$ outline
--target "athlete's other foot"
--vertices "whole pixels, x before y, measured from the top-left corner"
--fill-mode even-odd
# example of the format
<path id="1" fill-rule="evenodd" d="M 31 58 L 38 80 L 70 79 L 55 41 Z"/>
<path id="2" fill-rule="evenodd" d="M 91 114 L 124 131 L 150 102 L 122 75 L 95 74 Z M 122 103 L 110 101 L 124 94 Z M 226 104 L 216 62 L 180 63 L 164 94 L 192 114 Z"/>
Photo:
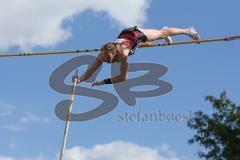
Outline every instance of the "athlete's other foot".
<path id="1" fill-rule="evenodd" d="M 200 35 L 199 34 L 193 26 L 191 26 L 186 29 L 186 34 L 191 38 L 194 40 L 200 40 Z"/>

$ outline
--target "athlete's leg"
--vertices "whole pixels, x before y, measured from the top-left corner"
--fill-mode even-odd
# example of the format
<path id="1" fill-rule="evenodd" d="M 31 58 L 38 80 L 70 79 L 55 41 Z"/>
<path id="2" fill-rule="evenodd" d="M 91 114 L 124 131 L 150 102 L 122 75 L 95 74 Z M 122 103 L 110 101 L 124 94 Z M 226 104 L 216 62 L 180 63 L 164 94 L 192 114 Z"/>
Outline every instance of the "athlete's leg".
<path id="1" fill-rule="evenodd" d="M 152 41 L 165 38 L 169 36 L 179 35 L 182 34 L 186 34 L 191 37 L 191 38 L 196 40 L 200 39 L 199 35 L 196 30 L 192 27 L 186 28 L 187 29 L 179 28 L 175 28 L 171 27 L 169 28 L 164 28 L 159 30 L 151 29 L 147 29 L 137 28 L 141 31 L 147 36 L 148 40 L 148 41 Z"/>
<path id="2" fill-rule="evenodd" d="M 176 28 L 166 28 L 158 30 L 154 29 L 147 29 L 137 28 L 146 35 L 148 39 L 148 41 L 152 41 L 165 38 L 169 36 L 177 35 L 182 34 L 186 34 L 187 30 L 186 29 Z"/>

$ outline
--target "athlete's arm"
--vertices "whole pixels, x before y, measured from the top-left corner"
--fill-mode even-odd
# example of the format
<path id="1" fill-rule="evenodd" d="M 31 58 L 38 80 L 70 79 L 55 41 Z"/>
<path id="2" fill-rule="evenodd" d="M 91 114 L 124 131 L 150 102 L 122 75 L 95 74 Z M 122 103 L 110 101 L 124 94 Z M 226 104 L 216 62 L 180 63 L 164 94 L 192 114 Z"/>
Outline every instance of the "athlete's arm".
<path id="1" fill-rule="evenodd" d="M 119 75 L 115 77 L 111 78 L 112 83 L 118 83 L 126 80 L 128 71 L 128 65 L 127 58 L 129 57 L 125 56 L 124 56 L 121 61 L 120 64 L 120 75 Z"/>
<path id="2" fill-rule="evenodd" d="M 98 67 L 102 65 L 103 61 L 101 57 L 101 53 L 100 53 L 94 62 L 87 70 L 81 77 L 80 76 L 78 82 L 87 81 L 85 80 L 89 79 L 98 68 Z"/>

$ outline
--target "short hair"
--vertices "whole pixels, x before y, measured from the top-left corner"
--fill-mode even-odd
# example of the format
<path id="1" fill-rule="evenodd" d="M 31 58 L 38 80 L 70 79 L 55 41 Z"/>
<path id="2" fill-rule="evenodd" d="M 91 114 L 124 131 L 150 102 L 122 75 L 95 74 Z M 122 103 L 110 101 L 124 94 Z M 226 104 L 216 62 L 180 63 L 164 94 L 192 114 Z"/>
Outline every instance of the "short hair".
<path id="1" fill-rule="evenodd" d="M 112 55 L 116 54 L 117 50 L 116 52 L 116 44 L 111 42 L 107 43 L 106 44 L 102 46 L 101 51 L 102 51 L 107 54 L 112 54 Z"/>

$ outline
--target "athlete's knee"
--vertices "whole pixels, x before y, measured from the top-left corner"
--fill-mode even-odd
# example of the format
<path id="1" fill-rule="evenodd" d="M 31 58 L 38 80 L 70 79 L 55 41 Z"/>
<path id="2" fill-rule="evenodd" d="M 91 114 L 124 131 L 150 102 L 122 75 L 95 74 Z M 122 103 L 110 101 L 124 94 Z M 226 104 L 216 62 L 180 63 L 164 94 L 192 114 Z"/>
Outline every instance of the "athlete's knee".
<path id="1" fill-rule="evenodd" d="M 161 37 L 166 37 L 170 36 L 170 33 L 168 28 L 164 29 L 161 29 L 159 35 Z"/>

